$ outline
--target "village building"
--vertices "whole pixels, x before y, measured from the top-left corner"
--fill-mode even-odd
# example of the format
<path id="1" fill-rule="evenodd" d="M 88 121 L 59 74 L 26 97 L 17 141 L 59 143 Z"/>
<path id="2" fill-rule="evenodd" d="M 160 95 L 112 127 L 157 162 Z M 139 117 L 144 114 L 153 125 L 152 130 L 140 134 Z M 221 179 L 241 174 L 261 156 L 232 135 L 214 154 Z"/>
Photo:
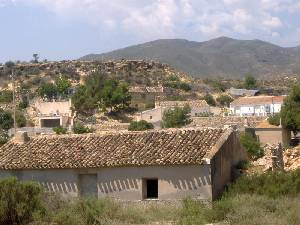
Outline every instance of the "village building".
<path id="1" fill-rule="evenodd" d="M 160 97 L 164 97 L 166 95 L 166 91 L 164 87 L 162 86 L 152 86 L 154 87 L 146 86 L 133 86 L 129 87 L 129 92 L 132 98 L 131 101 L 131 106 L 139 109 L 143 110 L 149 107 L 152 107 L 153 109 L 155 102 L 156 98 Z"/>
<path id="2" fill-rule="evenodd" d="M 285 96 L 255 96 L 253 97 L 241 97 L 233 101 L 230 105 L 230 115 L 241 116 L 267 116 L 273 114 L 279 113 L 281 110 Z"/>
<path id="3" fill-rule="evenodd" d="M 19 179 L 39 182 L 46 190 L 58 193 L 65 197 L 95 196 L 100 198 L 107 197 L 119 200 L 130 201 L 137 201 L 149 199 L 168 200 L 177 200 L 189 197 L 199 200 L 214 200 L 221 195 L 225 187 L 234 179 L 235 169 L 239 162 L 246 159 L 246 154 L 239 141 L 238 136 L 233 129 L 218 129 L 208 128 L 206 129 L 171 129 L 156 131 L 80 135 L 44 136 L 30 138 L 24 133 L 20 133 L 11 141 L 0 147 L 0 179 L 11 176 L 15 176 Z"/>
<path id="4" fill-rule="evenodd" d="M 36 117 L 38 118 L 38 122 L 37 127 L 42 128 L 52 128 L 56 127 L 61 126 L 65 128 L 69 128 L 73 127 L 74 120 L 74 116 L 71 107 L 72 107 L 71 100 L 67 101 L 50 101 L 48 102 L 44 101 L 38 100 L 32 104 L 31 111 L 32 116 Z"/>
<path id="5" fill-rule="evenodd" d="M 239 89 L 231 87 L 231 88 L 226 91 L 226 92 L 232 96 L 240 97 L 245 96 L 256 96 L 259 92 L 259 90 L 253 90 L 243 89 Z"/>
<path id="6" fill-rule="evenodd" d="M 159 128 L 161 124 L 164 112 L 167 110 L 174 108 L 177 106 L 179 107 L 183 107 L 187 105 L 191 108 L 191 116 L 194 117 L 200 116 L 204 113 L 208 113 L 210 112 L 210 108 L 206 101 L 204 100 L 193 100 L 191 101 L 156 101 L 155 104 L 155 108 L 141 112 L 137 114 L 136 119 L 138 121 L 144 120 L 148 122 L 153 124 L 156 128 Z"/>

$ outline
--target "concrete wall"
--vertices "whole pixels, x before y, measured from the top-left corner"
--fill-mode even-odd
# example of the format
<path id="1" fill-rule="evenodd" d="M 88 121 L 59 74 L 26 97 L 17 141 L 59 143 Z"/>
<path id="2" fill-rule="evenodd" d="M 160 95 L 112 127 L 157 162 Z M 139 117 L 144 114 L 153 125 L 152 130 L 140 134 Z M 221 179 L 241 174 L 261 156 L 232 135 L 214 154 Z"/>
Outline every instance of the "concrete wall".
<path id="1" fill-rule="evenodd" d="M 238 135 L 234 132 L 229 135 L 227 140 L 222 144 L 220 150 L 212 157 L 211 162 L 211 167 L 212 189 L 212 196 L 213 200 L 217 199 L 222 193 L 226 185 L 227 185 L 234 179 L 235 167 L 240 161 L 247 159 L 247 154 L 242 146 L 239 141 Z"/>
<path id="2" fill-rule="evenodd" d="M 78 197 L 81 190 L 80 184 L 82 175 L 93 174 L 97 176 L 97 183 L 98 197 L 109 197 L 117 199 L 134 201 L 143 199 L 143 179 L 148 179 L 153 178 L 158 179 L 158 198 L 161 200 L 170 200 L 181 199 L 190 196 L 196 199 L 211 200 L 211 190 L 210 165 L 201 165 L 197 166 L 181 166 L 159 167 L 139 167 L 113 168 L 73 170 L 62 169 L 58 170 L 27 170 L 9 173 L 6 171 L 0 171 L 0 179 L 11 175 L 16 176 L 21 180 L 31 180 L 40 182 L 47 190 L 59 193 L 66 197 Z"/>
<path id="3" fill-rule="evenodd" d="M 291 140 L 291 131 L 281 128 L 249 128 L 250 129 L 246 129 L 246 131 L 251 132 L 257 137 L 260 142 L 263 146 L 267 144 L 276 144 L 280 143 L 284 145 L 289 145 Z"/>

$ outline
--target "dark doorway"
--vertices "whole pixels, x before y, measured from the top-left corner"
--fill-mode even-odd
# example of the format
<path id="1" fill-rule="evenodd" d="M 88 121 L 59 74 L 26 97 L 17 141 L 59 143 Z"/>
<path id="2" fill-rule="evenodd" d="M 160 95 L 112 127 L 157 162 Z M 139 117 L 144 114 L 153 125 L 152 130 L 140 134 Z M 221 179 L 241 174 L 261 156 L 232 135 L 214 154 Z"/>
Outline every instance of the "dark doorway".
<path id="1" fill-rule="evenodd" d="M 80 196 L 83 197 L 96 197 L 98 196 L 97 183 L 97 174 L 80 174 L 79 177 L 79 186 Z"/>
<path id="2" fill-rule="evenodd" d="M 50 128 L 52 128 L 60 126 L 60 119 L 41 119 L 41 127 Z"/>
<path id="3" fill-rule="evenodd" d="M 158 179 L 147 179 L 146 182 L 146 198 L 149 199 L 157 199 L 158 197 Z"/>

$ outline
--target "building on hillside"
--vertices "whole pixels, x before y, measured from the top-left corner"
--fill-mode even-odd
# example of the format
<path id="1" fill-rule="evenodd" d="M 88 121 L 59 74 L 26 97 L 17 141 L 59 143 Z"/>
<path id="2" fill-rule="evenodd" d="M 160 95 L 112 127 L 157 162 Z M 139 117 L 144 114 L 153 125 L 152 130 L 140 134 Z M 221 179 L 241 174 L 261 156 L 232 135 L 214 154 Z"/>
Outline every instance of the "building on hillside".
<path id="1" fill-rule="evenodd" d="M 256 96 L 252 97 L 241 97 L 233 101 L 230 105 L 230 113 L 231 115 L 240 116 L 267 116 L 273 114 L 279 113 L 281 111 L 281 107 L 285 98 L 285 96 Z"/>
<path id="2" fill-rule="evenodd" d="M 276 126 L 269 124 L 267 120 L 264 120 L 256 126 L 252 128 L 246 128 L 245 131 L 249 133 L 254 137 L 260 142 L 262 146 L 269 145 L 276 145 L 280 143 L 284 146 L 288 146 L 291 144 L 291 140 L 292 134 L 291 136 L 291 131 L 284 128 L 280 126 Z"/>
<path id="3" fill-rule="evenodd" d="M 38 116 L 38 127 L 43 128 L 53 128 L 59 126 L 66 127 L 64 128 L 69 128 L 73 127 L 74 119 L 74 115 L 73 115 L 71 107 L 72 107 L 71 100 L 67 101 L 51 101 L 53 102 L 37 101 L 35 102 L 32 107 L 34 116 Z"/>
<path id="4" fill-rule="evenodd" d="M 129 89 L 129 93 L 130 93 L 132 98 L 131 102 L 131 106 L 143 110 L 147 108 L 149 106 L 153 106 L 154 108 L 155 101 L 157 97 L 163 97 L 166 95 L 166 91 L 164 87 L 162 86 L 156 86 L 152 87 L 144 86 L 131 86 Z"/>
<path id="5" fill-rule="evenodd" d="M 210 108 L 206 101 L 204 100 L 195 100 L 191 101 L 156 101 L 155 104 L 155 108 L 141 112 L 136 116 L 136 120 L 139 121 L 144 120 L 153 124 L 156 128 L 160 127 L 162 120 L 164 112 L 169 109 L 175 108 L 176 106 L 181 107 L 185 107 L 183 106 L 188 105 L 191 109 L 191 115 L 192 117 L 201 116 L 201 114 L 210 112 Z"/>
<path id="6" fill-rule="evenodd" d="M 100 135 L 102 134 L 54 136 L 41 136 L 29 139 L 25 133 L 20 133 L 11 141 L 0 147 L 0 179 L 11 176 L 15 176 L 19 179 L 39 182 L 47 190 L 59 193 L 65 197 L 94 196 L 99 198 L 108 197 L 121 200 L 136 201 L 148 199 L 171 200 L 176 200 L 188 197 L 201 200 L 213 200 L 220 196 L 226 185 L 233 180 L 236 166 L 241 161 L 246 159 L 246 154 L 240 143 L 237 134 L 231 129 L 211 129 L 175 129 L 156 131 L 115 133 Z"/>
<path id="7" fill-rule="evenodd" d="M 259 90 L 254 90 L 242 89 L 238 89 L 231 87 L 231 88 L 227 90 L 227 94 L 228 93 L 233 96 L 240 96 L 238 97 L 245 96 L 254 96 L 258 94 L 259 92 Z"/>

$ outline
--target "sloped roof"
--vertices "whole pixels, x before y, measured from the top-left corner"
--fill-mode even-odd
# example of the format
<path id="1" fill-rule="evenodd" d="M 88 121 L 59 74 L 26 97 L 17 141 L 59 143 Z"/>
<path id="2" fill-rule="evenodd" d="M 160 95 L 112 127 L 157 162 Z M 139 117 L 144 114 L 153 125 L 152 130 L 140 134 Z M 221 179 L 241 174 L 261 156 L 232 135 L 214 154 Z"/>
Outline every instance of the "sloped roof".
<path id="1" fill-rule="evenodd" d="M 204 107 L 209 107 L 206 101 L 204 100 L 196 100 L 192 101 L 160 101 L 156 104 L 159 106 L 164 107 L 177 107 L 175 106 L 184 107 L 185 105 L 189 105 L 191 107 L 201 108 Z"/>
<path id="2" fill-rule="evenodd" d="M 218 141 L 224 133 L 233 132 L 230 130 L 208 128 L 210 129 L 171 129 L 158 131 L 138 132 L 129 132 L 101 135 L 95 134 L 91 135 L 74 135 L 46 137 L 40 137 L 34 138 L 25 143 L 21 144 L 11 141 L 0 148 L 0 169 L 46 169 L 69 168 L 94 168 L 111 167 L 134 166 L 172 165 L 191 164 L 201 164 L 206 154 L 209 154 Z"/>
<path id="3" fill-rule="evenodd" d="M 286 96 L 256 96 L 252 97 L 242 97 L 235 100 L 231 103 L 232 106 L 241 105 L 248 105 L 265 104 L 271 104 L 280 103 L 282 104 Z"/>

